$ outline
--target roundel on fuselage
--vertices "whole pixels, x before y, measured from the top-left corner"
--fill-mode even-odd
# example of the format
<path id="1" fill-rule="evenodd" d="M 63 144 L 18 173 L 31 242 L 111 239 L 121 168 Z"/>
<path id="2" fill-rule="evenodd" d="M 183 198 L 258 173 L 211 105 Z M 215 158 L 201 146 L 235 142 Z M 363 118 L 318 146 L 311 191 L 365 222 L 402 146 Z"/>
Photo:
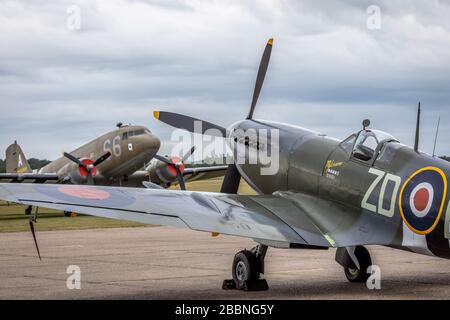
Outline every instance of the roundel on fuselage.
<path id="1" fill-rule="evenodd" d="M 410 229 L 415 233 L 424 235 L 432 232 L 438 223 L 444 207 L 447 191 L 447 179 L 445 174 L 441 169 L 434 167 L 425 167 L 413 173 L 405 182 L 401 189 L 399 199 L 399 209 L 403 220 Z"/>

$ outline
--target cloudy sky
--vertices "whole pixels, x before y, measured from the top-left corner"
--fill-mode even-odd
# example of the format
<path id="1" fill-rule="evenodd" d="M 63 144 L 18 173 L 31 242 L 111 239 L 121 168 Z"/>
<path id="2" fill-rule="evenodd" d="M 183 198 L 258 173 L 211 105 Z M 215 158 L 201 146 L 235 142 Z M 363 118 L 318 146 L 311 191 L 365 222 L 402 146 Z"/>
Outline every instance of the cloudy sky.
<path id="1" fill-rule="evenodd" d="M 68 151 L 112 129 L 118 121 L 145 125 L 164 140 L 170 139 L 170 128 L 152 119 L 152 111 L 158 109 L 184 113 L 226 126 L 245 117 L 249 108 L 258 66 L 267 38 L 275 37 L 271 62 L 254 117 L 292 123 L 342 138 L 359 129 L 362 119 L 370 118 L 374 127 L 391 133 L 406 144 L 413 144 L 416 107 L 419 99 L 423 105 L 422 149 L 431 154 L 437 118 L 442 117 L 437 154 L 450 154 L 450 67 L 450 5 L 444 1 L 346 1 L 342 0 L 312 1 L 285 1 L 117 0 L 24 1 L 2 0 L 0 4 L 0 109 L 1 113 L 0 142 L 1 151 L 17 138 L 27 156 L 54 159 L 64 150 Z M 380 9 L 380 20 L 375 12 L 367 8 L 374 5 Z M 78 9 L 80 13 L 80 28 L 75 24 Z"/>

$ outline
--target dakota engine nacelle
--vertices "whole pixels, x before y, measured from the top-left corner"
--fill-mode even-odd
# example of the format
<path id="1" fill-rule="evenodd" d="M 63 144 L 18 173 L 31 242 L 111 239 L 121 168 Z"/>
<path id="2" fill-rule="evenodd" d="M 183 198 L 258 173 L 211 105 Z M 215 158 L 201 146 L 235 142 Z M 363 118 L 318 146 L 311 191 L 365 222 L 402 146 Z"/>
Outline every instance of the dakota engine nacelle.
<path id="1" fill-rule="evenodd" d="M 61 176 L 66 176 L 69 181 L 74 184 L 87 184 L 89 181 L 89 174 L 93 177 L 97 174 L 97 169 L 95 165 L 93 160 L 88 158 L 83 158 L 79 160 L 84 164 L 82 166 L 71 162 L 67 164 L 63 167 L 61 169 L 57 174 Z"/>
<path id="2" fill-rule="evenodd" d="M 167 187 L 174 183 L 174 182 L 178 181 L 178 171 L 174 164 L 178 164 L 180 173 L 184 173 L 185 166 L 181 158 L 176 156 L 171 156 L 173 157 L 169 157 L 170 164 L 157 160 L 153 161 L 146 169 L 149 173 L 149 178 L 151 182 Z"/>
<path id="3" fill-rule="evenodd" d="M 97 173 L 97 166 L 105 161 L 112 155 L 112 151 L 108 151 L 101 156 L 95 161 L 89 158 L 78 158 L 68 153 L 64 152 L 63 156 L 72 162 L 69 163 L 60 170 L 61 176 L 66 176 L 69 181 L 75 184 L 83 184 L 94 185 L 94 177 Z"/>

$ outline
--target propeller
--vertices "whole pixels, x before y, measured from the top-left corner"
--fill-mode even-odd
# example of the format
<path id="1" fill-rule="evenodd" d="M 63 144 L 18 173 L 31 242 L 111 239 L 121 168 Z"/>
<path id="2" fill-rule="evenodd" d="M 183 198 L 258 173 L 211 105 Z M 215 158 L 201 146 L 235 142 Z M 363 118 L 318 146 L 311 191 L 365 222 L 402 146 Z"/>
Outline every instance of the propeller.
<path id="1" fill-rule="evenodd" d="M 256 80 L 251 107 L 248 115 L 246 119 L 252 119 L 255 108 L 261 91 L 269 63 L 273 44 L 273 38 L 270 38 L 267 43 L 261 60 Z"/>
<path id="2" fill-rule="evenodd" d="M 108 159 L 112 155 L 111 151 L 107 151 L 107 152 L 94 161 L 91 159 L 86 158 L 84 159 L 80 159 L 70 154 L 65 152 L 63 153 L 64 157 L 65 157 L 78 165 L 80 175 L 87 178 L 87 185 L 93 185 L 94 181 L 93 177 L 96 175 L 97 169 L 96 167 Z"/>
<path id="3" fill-rule="evenodd" d="M 220 126 L 195 118 L 175 113 L 160 111 L 154 111 L 154 117 L 158 120 L 177 128 L 186 130 L 193 133 L 199 133 L 222 137 L 226 137 L 226 129 Z M 273 38 L 270 38 L 267 43 L 259 65 L 252 101 L 249 112 L 246 118 L 248 120 L 252 120 L 253 116 L 264 81 L 269 64 L 273 43 Z M 222 185 L 221 192 L 226 193 L 237 193 L 240 184 L 241 176 L 236 165 L 231 163 L 228 168 Z M 197 122 L 202 124 L 202 128 L 201 132 L 195 131 Z M 214 131 L 207 132 L 208 129 L 218 129 Z"/>
<path id="4" fill-rule="evenodd" d="M 176 172 L 178 182 L 179 182 L 181 190 L 185 191 L 186 189 L 185 183 L 183 175 L 184 169 L 184 163 L 194 152 L 196 148 L 194 145 L 182 158 L 175 157 L 169 158 L 164 157 L 159 155 L 155 155 L 154 158 L 166 164 Z"/>
<path id="5" fill-rule="evenodd" d="M 183 129 L 193 133 L 203 134 L 207 134 L 213 136 L 226 137 L 226 129 L 218 125 L 192 117 L 187 116 L 176 113 L 161 111 L 155 111 L 153 112 L 155 119 L 170 125 L 176 128 Z"/>

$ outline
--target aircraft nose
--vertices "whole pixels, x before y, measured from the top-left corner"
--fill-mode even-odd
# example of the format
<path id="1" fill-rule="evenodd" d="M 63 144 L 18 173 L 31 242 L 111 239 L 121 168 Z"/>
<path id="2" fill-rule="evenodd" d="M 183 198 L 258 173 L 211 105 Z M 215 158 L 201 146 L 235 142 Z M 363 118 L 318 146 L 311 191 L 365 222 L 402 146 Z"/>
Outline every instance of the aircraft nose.
<path id="1" fill-rule="evenodd" d="M 161 143 L 160 139 L 158 137 L 149 134 L 142 137 L 142 144 L 144 148 L 144 149 L 149 150 L 147 149 L 155 150 L 155 153 L 159 150 Z"/>

